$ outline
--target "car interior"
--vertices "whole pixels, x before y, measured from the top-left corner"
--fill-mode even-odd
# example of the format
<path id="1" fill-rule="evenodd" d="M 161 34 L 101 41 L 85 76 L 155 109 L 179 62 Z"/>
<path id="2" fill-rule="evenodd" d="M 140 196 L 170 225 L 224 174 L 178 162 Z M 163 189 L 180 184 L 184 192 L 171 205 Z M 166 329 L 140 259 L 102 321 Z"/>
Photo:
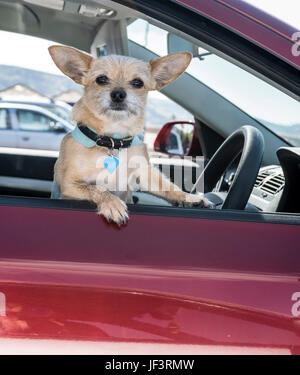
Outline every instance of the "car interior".
<path id="1" fill-rule="evenodd" d="M 241 106 L 223 91 L 205 81 L 209 76 L 202 78 L 197 76 L 198 67 L 208 69 L 210 62 L 214 61 L 211 69 L 215 69 L 218 62 L 226 64 L 255 83 L 268 86 L 269 94 L 274 90 L 274 97 L 283 95 L 287 103 L 291 103 L 294 113 L 300 114 L 299 102 L 287 92 L 283 92 L 274 84 L 246 66 L 226 56 L 211 46 L 141 13 L 114 1 L 102 0 L 97 1 L 19 0 L 6 1 L 0 0 L 0 30 L 43 38 L 57 43 L 73 47 L 98 57 L 109 54 L 127 55 L 147 61 L 160 57 L 159 48 L 151 48 L 151 42 L 139 41 L 135 34 L 136 30 L 144 25 L 153 31 L 145 34 L 149 38 L 160 30 L 163 45 L 162 53 L 168 54 L 183 50 L 193 53 L 191 71 L 187 70 L 180 78 L 162 90 L 163 94 L 193 115 L 195 121 L 190 124 L 188 131 L 192 131 L 188 146 L 183 146 L 181 153 L 174 151 L 174 142 L 182 142 L 181 133 L 176 133 L 175 124 L 162 127 L 154 143 L 154 152 L 150 155 L 152 163 L 162 170 L 171 165 L 169 178 L 173 179 L 177 169 L 182 172 L 191 169 L 192 183 L 186 190 L 194 192 L 203 189 L 207 197 L 216 205 L 216 209 L 244 210 L 249 212 L 284 213 L 300 213 L 300 136 L 286 133 L 283 126 L 272 126 Z M 0 195 L 5 196 L 34 197 L 50 199 L 53 177 L 53 169 L 58 155 L 58 151 L 0 147 Z M 136 192 L 133 196 L 133 204 L 138 205 L 148 205 L 165 206 L 170 204 L 164 200 L 142 192 Z M 249 93 L 248 101 L 254 107 L 253 98 Z M 245 104 L 248 94 L 245 90 Z"/>

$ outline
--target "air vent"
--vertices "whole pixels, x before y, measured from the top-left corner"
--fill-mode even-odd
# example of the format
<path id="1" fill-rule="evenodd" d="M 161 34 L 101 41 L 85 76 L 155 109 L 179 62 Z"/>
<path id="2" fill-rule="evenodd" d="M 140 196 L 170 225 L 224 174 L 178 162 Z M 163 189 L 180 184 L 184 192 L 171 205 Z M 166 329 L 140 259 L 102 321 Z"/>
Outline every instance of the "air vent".
<path id="1" fill-rule="evenodd" d="M 270 173 L 268 171 L 264 171 L 264 172 L 259 173 L 256 179 L 255 186 L 255 187 L 259 187 L 266 178 L 269 177 Z"/>
<path id="2" fill-rule="evenodd" d="M 280 174 L 272 176 L 270 179 L 268 179 L 262 184 L 261 189 L 262 190 L 272 194 L 273 195 L 277 194 L 278 193 L 283 189 L 285 182 L 284 176 L 281 174 Z"/>
<path id="3" fill-rule="evenodd" d="M 282 169 L 279 167 L 273 167 L 266 169 L 262 169 L 258 175 L 256 180 L 255 187 L 256 187 L 263 191 L 272 195 L 274 195 L 278 193 L 283 189 L 285 182 L 284 175 L 283 177 Z"/>

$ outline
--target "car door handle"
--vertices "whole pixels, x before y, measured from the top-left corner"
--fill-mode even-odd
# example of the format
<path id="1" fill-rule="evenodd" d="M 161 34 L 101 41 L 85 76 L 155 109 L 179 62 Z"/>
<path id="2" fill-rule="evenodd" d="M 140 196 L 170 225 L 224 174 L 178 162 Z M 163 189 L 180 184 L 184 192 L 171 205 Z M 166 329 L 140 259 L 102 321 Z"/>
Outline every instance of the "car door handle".
<path id="1" fill-rule="evenodd" d="M 30 139 L 28 136 L 24 136 L 23 135 L 22 140 L 27 141 Z"/>

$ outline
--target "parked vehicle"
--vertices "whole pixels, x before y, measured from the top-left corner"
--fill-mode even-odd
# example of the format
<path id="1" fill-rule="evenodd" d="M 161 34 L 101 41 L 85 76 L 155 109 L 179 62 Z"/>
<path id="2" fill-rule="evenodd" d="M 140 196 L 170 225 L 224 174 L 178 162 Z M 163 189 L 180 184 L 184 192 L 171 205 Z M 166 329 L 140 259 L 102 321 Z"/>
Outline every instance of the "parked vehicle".
<path id="1" fill-rule="evenodd" d="M 166 206 L 162 200 L 155 205 L 129 203 L 130 221 L 122 230 L 105 222 L 95 214 L 95 207 L 88 202 L 76 200 L 50 200 L 48 189 L 52 179 L 55 155 L 45 152 L 0 150 L 0 211 L 1 233 L 0 256 L 0 353 L 4 353 L 175 354 L 300 354 L 300 194 L 300 151 L 296 146 L 291 116 L 297 117 L 300 95 L 300 59 L 291 53 L 295 29 L 243 1 L 231 0 L 160 0 L 76 1 L 76 8 L 67 0 L 63 8 L 51 1 L 15 1 L 9 4 L 0 0 L 0 26 L 2 30 L 27 33 L 86 51 L 97 57 L 107 53 L 126 54 L 149 61 L 165 51 L 172 52 L 172 42 L 167 45 L 168 35 L 175 35 L 179 46 L 194 53 L 192 68 L 171 85 L 162 92 L 194 115 L 195 123 L 190 145 L 183 147 L 190 158 L 200 156 L 206 166 L 204 187 L 208 197 L 216 203 L 218 210 Z M 154 147 L 175 165 L 182 155 L 168 153 L 169 137 L 176 124 L 168 123 L 159 134 Z M 263 121 L 248 108 L 249 102 L 254 110 L 285 112 L 287 121 L 281 127 Z M 147 38 L 132 41 L 147 20 Z M 253 96 L 242 105 L 240 99 L 251 95 L 251 88 Z M 199 47 L 205 48 L 207 54 L 199 56 Z M 160 29 L 160 43 L 153 39 Z M 284 137 L 286 128 L 293 138 Z M 12 18 L 22 19 L 22 23 L 12 22 Z M 269 93 L 263 102 L 264 89 Z"/>
<path id="2" fill-rule="evenodd" d="M 26 104 L 15 102 L 6 102 L 0 101 L 0 147 L 8 147 L 30 149 L 53 150 L 59 150 L 61 140 L 65 134 L 73 129 L 74 125 L 70 122 L 55 114 L 53 109 L 50 111 L 38 105 Z"/>
<path id="3" fill-rule="evenodd" d="M 60 117 L 66 121 L 70 122 L 72 121 L 71 117 L 71 113 L 72 107 L 67 103 L 62 101 L 49 99 L 47 98 L 34 98 L 34 100 L 30 100 L 26 98 L 17 98 L 10 97 L 9 99 L 1 98 L 0 96 L 0 103 L 11 103 L 31 105 L 39 106 L 49 111 L 54 113 L 56 116 Z"/>

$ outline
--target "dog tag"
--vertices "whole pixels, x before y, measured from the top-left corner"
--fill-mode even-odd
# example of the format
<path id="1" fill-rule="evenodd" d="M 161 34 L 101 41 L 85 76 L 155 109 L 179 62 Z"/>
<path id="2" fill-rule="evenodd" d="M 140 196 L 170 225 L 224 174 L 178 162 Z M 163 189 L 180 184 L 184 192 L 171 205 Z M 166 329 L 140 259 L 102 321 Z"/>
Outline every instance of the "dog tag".
<path id="1" fill-rule="evenodd" d="M 119 159 L 117 157 L 113 156 L 109 156 L 104 159 L 104 165 L 106 169 L 107 169 L 110 174 L 114 173 L 117 168 L 119 164 Z"/>

